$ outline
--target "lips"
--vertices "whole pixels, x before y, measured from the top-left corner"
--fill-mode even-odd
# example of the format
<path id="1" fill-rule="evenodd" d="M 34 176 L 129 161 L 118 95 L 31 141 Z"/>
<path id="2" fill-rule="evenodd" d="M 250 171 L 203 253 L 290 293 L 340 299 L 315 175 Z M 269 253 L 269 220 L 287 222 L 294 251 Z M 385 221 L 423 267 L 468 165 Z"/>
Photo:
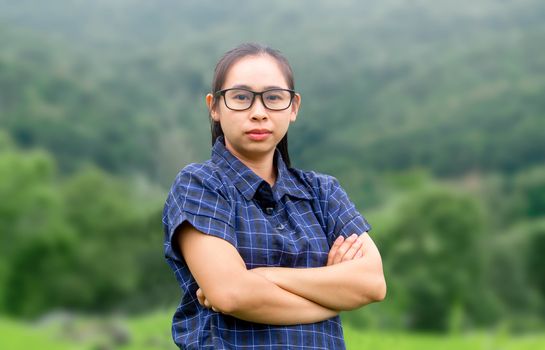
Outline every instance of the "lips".
<path id="1" fill-rule="evenodd" d="M 255 129 L 251 130 L 246 133 L 251 140 L 256 141 L 261 141 L 269 137 L 272 133 L 270 130 L 266 129 Z"/>
<path id="2" fill-rule="evenodd" d="M 270 130 L 266 129 L 253 129 L 247 132 L 249 134 L 270 134 L 271 132 Z"/>

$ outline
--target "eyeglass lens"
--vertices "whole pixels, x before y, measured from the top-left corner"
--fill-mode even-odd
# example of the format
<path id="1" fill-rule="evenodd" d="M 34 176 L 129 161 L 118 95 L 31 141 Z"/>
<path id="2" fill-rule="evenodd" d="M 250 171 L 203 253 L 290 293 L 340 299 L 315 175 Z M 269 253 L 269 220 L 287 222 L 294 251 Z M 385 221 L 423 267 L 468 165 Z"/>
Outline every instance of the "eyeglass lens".
<path id="1" fill-rule="evenodd" d="M 236 110 L 242 110 L 250 108 L 255 97 L 254 92 L 241 89 L 233 89 L 225 92 L 225 101 L 228 108 Z M 278 89 L 264 91 L 262 95 L 262 101 L 266 108 L 273 110 L 282 110 L 288 108 L 291 103 L 291 95 L 290 91 Z"/>

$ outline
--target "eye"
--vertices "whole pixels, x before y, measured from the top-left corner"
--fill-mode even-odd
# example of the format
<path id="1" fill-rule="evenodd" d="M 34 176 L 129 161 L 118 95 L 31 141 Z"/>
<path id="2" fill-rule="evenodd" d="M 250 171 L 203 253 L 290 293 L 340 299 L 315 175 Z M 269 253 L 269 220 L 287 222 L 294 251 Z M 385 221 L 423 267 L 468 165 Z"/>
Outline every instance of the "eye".
<path id="1" fill-rule="evenodd" d="M 289 94 L 287 91 L 281 90 L 272 90 L 267 92 L 264 96 L 266 100 L 272 103 L 276 103 L 279 102 L 284 101 L 289 98 Z"/>
<path id="2" fill-rule="evenodd" d="M 267 100 L 273 101 L 277 101 L 282 99 L 282 96 L 281 96 L 277 94 L 266 95 Z"/>
<path id="3" fill-rule="evenodd" d="M 252 97 L 252 93 L 248 91 L 244 90 L 235 89 L 233 90 L 229 90 L 226 94 L 226 98 L 230 100 L 231 101 L 239 103 L 243 102 L 247 102 L 251 101 Z"/>
<path id="4" fill-rule="evenodd" d="M 244 94 L 237 94 L 233 96 L 232 95 L 232 99 L 240 101 L 244 101 L 249 100 L 250 97 L 248 95 Z"/>

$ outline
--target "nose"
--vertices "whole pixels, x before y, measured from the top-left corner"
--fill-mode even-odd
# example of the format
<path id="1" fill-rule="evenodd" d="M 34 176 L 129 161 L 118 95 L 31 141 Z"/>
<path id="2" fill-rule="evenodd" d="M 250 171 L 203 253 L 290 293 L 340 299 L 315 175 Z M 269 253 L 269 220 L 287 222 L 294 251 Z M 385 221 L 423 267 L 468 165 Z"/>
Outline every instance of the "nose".
<path id="1" fill-rule="evenodd" d="M 267 110 L 264 105 L 261 96 L 256 96 L 252 107 L 251 108 L 251 115 L 252 119 L 256 119 L 262 120 L 260 119 L 265 119 L 268 117 Z"/>

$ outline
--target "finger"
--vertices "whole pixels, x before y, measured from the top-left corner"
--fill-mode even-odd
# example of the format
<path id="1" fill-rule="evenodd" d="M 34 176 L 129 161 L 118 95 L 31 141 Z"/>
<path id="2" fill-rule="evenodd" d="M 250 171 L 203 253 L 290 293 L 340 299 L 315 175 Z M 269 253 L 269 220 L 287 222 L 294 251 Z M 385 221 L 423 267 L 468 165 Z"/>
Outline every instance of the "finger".
<path id="1" fill-rule="evenodd" d="M 360 258 L 364 256 L 364 248 L 365 248 L 363 243 L 364 241 L 364 235 L 367 233 L 365 232 L 359 236 L 358 239 L 359 240 L 360 240 L 362 244 L 361 245 L 355 258 Z"/>
<path id="2" fill-rule="evenodd" d="M 342 243 L 344 241 L 344 237 L 342 236 L 338 236 L 330 250 L 329 254 L 328 255 L 328 259 L 327 264 L 328 266 L 332 264 L 333 262 L 334 257 Z"/>
<path id="3" fill-rule="evenodd" d="M 357 253 L 355 257 L 355 259 L 357 259 L 363 257 L 364 253 L 363 255 L 363 247 L 360 247 L 360 248 Z"/>
<path id="4" fill-rule="evenodd" d="M 208 308 L 211 308 L 212 306 L 208 300 L 208 299 L 205 298 L 204 301 L 204 306 Z"/>
<path id="5" fill-rule="evenodd" d="M 347 251 L 343 257 L 342 256 L 342 261 L 349 261 L 353 259 L 361 248 L 362 244 L 362 243 L 360 239 L 356 239 L 349 249 Z"/>
<path id="6" fill-rule="evenodd" d="M 352 235 L 347 238 L 344 241 L 337 250 L 335 256 L 334 255 L 332 264 L 336 264 L 341 262 L 343 257 L 351 246 L 355 240 L 353 235 Z"/>
<path id="7" fill-rule="evenodd" d="M 205 298 L 203 293 L 201 289 L 199 288 L 196 293 L 196 294 L 199 304 L 204 306 L 204 300 Z"/>
<path id="8" fill-rule="evenodd" d="M 353 234 L 345 240 L 343 244 L 339 247 L 337 252 L 333 260 L 333 264 L 335 264 L 341 262 L 343 257 L 346 253 L 348 250 L 356 240 L 358 235 L 354 234 Z"/>

